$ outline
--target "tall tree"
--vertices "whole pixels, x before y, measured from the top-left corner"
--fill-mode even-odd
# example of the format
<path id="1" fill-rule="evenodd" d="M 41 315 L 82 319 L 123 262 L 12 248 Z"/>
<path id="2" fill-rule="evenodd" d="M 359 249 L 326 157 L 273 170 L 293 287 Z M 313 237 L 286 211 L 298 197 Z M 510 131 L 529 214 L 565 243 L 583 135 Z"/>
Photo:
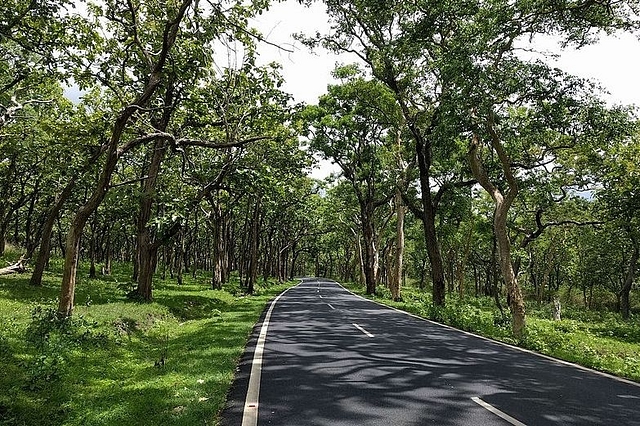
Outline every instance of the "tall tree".
<path id="1" fill-rule="evenodd" d="M 307 115 L 311 132 L 310 141 L 311 147 L 339 166 L 343 176 L 349 183 L 358 201 L 359 209 L 359 222 L 364 243 L 363 258 L 363 266 L 367 294 L 375 294 L 379 264 L 379 250 L 377 246 L 376 211 L 392 199 L 394 184 L 388 178 L 389 170 L 396 164 L 385 164 L 385 151 L 390 152 L 401 118 L 391 93 L 379 82 L 366 80 L 353 74 L 353 66 L 336 69 L 336 76 L 345 78 L 345 84 L 329 87 L 329 93 L 321 97 L 317 107 L 309 107 Z"/>
<path id="2" fill-rule="evenodd" d="M 115 32 L 119 30 L 125 38 L 130 40 L 143 67 L 134 66 L 134 79 L 132 92 L 122 92 L 127 86 L 131 87 L 131 75 L 114 73 L 121 76 L 123 86 L 116 86 L 117 82 L 110 80 L 112 66 L 127 70 L 128 47 L 113 45 L 120 37 L 100 40 L 111 53 L 103 63 L 102 51 L 94 51 L 86 58 L 97 62 L 88 64 L 87 70 L 98 68 L 96 77 L 104 83 L 124 102 L 113 123 L 110 136 L 106 145 L 104 158 L 96 187 L 87 201 L 76 213 L 72 221 L 66 240 L 65 258 L 58 312 L 61 317 L 71 316 L 73 309 L 77 269 L 82 233 L 87 221 L 102 202 L 108 190 L 112 175 L 121 156 L 134 147 L 140 144 L 164 138 L 162 133 L 152 130 L 136 137 L 127 133 L 129 127 L 143 112 L 147 111 L 164 79 L 165 69 L 179 33 L 181 24 L 188 10 L 192 8 L 192 0 L 185 0 L 173 7 L 168 7 L 155 16 L 152 14 L 159 12 L 151 8 L 147 10 L 149 23 L 154 22 L 160 30 L 152 31 L 144 35 L 150 38 L 141 42 L 138 12 L 131 3 L 121 6 L 108 3 L 104 5 L 104 16 L 111 19 L 111 30 Z M 127 19 L 121 20 L 115 17 L 122 12 Z M 157 54 L 150 54 L 158 46 Z M 125 57 L 120 57 L 117 52 L 123 53 Z M 95 10 L 101 15 L 103 10 Z"/>
<path id="3" fill-rule="evenodd" d="M 446 104 L 447 82 L 442 81 L 438 65 L 442 65 L 439 55 L 441 44 L 453 29 L 451 23 L 462 17 L 469 6 L 462 4 L 452 8 L 450 3 L 421 3 L 365 1 L 342 2 L 329 0 L 325 1 L 332 24 L 331 33 L 304 40 L 311 46 L 321 44 L 332 50 L 354 54 L 367 65 L 376 79 L 386 85 L 393 95 L 402 115 L 404 125 L 416 157 L 419 206 L 405 196 L 409 208 L 423 222 L 423 230 L 430 267 L 434 304 L 441 306 L 445 304 L 445 282 L 442 256 L 436 226 L 436 220 L 440 201 L 444 193 L 454 187 L 469 185 L 458 165 L 450 160 L 458 157 L 461 146 L 454 141 L 460 126 L 448 117 L 451 106 Z"/>

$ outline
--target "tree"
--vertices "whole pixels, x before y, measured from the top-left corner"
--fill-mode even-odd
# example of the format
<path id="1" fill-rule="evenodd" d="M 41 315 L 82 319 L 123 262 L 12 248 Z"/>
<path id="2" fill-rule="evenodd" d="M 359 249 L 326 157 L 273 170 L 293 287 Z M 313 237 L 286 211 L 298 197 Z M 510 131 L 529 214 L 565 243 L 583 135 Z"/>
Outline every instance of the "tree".
<path id="1" fill-rule="evenodd" d="M 137 55 L 133 64 L 127 62 L 131 57 L 128 52 L 130 45 L 113 45 L 122 37 L 116 36 L 100 40 L 95 33 L 95 49 L 85 56 L 87 61 L 96 61 L 84 67 L 90 75 L 79 75 L 78 79 L 84 79 L 83 84 L 93 84 L 91 70 L 96 70 L 95 78 L 114 92 L 118 99 L 123 103 L 113 122 L 110 136 L 104 147 L 104 158 L 96 187 L 86 203 L 77 210 L 66 239 L 65 261 L 58 312 L 61 317 L 70 316 L 73 308 L 77 266 L 83 229 L 89 218 L 102 202 L 109 188 L 110 181 L 120 157 L 133 148 L 141 144 L 163 139 L 167 136 L 150 125 L 151 131 L 136 135 L 128 134 L 129 127 L 136 121 L 140 120 L 142 113 L 155 110 L 149 107 L 157 100 L 162 106 L 162 98 L 154 98 L 158 89 L 164 83 L 165 67 L 170 59 L 170 54 L 177 40 L 182 21 L 190 9 L 194 12 L 191 0 L 185 0 L 174 7 L 169 7 L 160 11 L 150 7 L 144 10 L 146 22 L 154 26 L 144 36 L 149 38 L 145 40 L 140 39 L 139 15 L 141 11 L 135 8 L 131 2 L 126 5 L 119 6 L 107 3 L 103 11 L 96 8 L 94 12 L 111 20 L 110 28 L 112 32 L 120 31 L 123 39 L 129 40 Z M 114 69 L 132 70 L 133 79 L 125 73 L 110 72 Z M 105 51 L 111 53 L 105 58 L 102 54 L 100 43 L 104 43 Z M 109 77 L 118 76 L 122 77 L 121 86 Z M 122 13 L 125 17 L 124 21 L 116 17 Z M 132 90 L 128 93 L 124 91 L 129 86 Z M 153 50 L 158 54 L 152 55 Z"/>
<path id="2" fill-rule="evenodd" d="M 375 81 L 368 81 L 353 74 L 355 70 L 351 66 L 335 70 L 335 75 L 346 79 L 342 85 L 330 86 L 328 94 L 321 97 L 318 106 L 309 107 L 306 113 L 310 131 L 310 146 L 325 158 L 329 159 L 340 167 L 343 176 L 350 184 L 359 206 L 358 219 L 364 243 L 362 254 L 362 262 L 367 294 L 375 294 L 379 264 L 379 251 L 377 245 L 377 232 L 375 228 L 376 211 L 389 202 L 392 196 L 394 183 L 389 178 L 393 164 L 385 163 L 385 151 L 390 151 L 390 144 L 395 141 L 396 130 L 401 118 L 391 94 L 384 86 Z"/>
<path id="3" fill-rule="evenodd" d="M 638 267 L 640 243 L 640 216 L 640 195 L 637 190 L 640 185 L 640 171 L 637 160 L 640 150 L 638 142 L 638 122 L 629 122 L 629 111 L 624 108 L 617 108 L 607 114 L 597 115 L 602 127 L 609 130 L 598 139 L 582 146 L 582 150 L 572 158 L 566 159 L 569 163 L 584 170 L 588 179 L 598 183 L 594 196 L 602 218 L 611 228 L 610 233 L 623 236 L 621 240 L 627 254 L 623 264 L 618 263 L 622 278 L 622 282 L 618 289 L 619 308 L 623 318 L 630 318 L 630 295 Z"/>
<path id="4" fill-rule="evenodd" d="M 468 157 L 474 177 L 491 196 L 495 203 L 494 228 L 500 256 L 500 266 L 508 291 L 508 299 L 513 319 L 513 334 L 521 338 L 525 327 L 525 313 L 524 300 L 512 262 L 511 244 L 507 230 L 508 213 L 519 191 L 518 177 L 513 167 L 523 162 L 513 156 L 524 151 L 524 170 L 531 170 L 551 163 L 556 151 L 569 143 L 599 130 L 590 127 L 590 122 L 581 121 L 585 129 L 580 131 L 581 116 L 580 109 L 588 111 L 590 107 L 580 103 L 578 98 L 587 99 L 586 95 L 580 92 L 586 84 L 539 63 L 523 61 L 515 54 L 514 46 L 518 37 L 534 35 L 551 29 L 570 41 L 587 43 L 587 34 L 594 28 L 617 28 L 626 26 L 627 10 L 588 3 L 576 8 L 569 5 L 555 5 L 557 15 L 547 15 L 544 7 L 530 9 L 528 5 L 496 3 L 469 8 L 468 15 L 442 45 L 443 63 L 442 74 L 443 86 L 451 89 L 460 120 L 465 121 L 465 116 L 469 116 L 467 132 L 471 132 Z M 505 189 L 491 181 L 482 154 L 482 148 L 488 145 L 497 158 L 497 164 Z M 520 146 L 518 142 L 532 145 Z M 558 132 L 555 137 L 549 132 Z"/>
<path id="5" fill-rule="evenodd" d="M 444 193 L 455 188 L 467 186 L 472 183 L 460 169 L 460 163 L 454 160 L 460 156 L 460 145 L 455 141 L 461 126 L 448 114 L 452 105 L 447 104 L 447 82 L 441 81 L 441 71 L 437 67 L 444 66 L 439 55 L 441 49 L 440 40 L 444 41 L 447 33 L 453 31 L 451 24 L 469 7 L 460 5 L 460 11 L 448 3 L 433 4 L 368 1 L 340 2 L 336 1 L 325 1 L 332 23 L 332 33 L 305 40 L 309 45 L 314 46 L 320 43 L 331 50 L 353 53 L 369 67 L 373 76 L 389 88 L 400 110 L 408 139 L 412 142 L 418 172 L 416 178 L 419 190 L 414 192 L 420 203 L 414 203 L 411 197 L 404 195 L 408 208 L 422 221 L 433 286 L 433 300 L 436 305 L 443 306 L 445 302 L 445 282 L 442 256 L 436 226 L 439 203 Z"/>

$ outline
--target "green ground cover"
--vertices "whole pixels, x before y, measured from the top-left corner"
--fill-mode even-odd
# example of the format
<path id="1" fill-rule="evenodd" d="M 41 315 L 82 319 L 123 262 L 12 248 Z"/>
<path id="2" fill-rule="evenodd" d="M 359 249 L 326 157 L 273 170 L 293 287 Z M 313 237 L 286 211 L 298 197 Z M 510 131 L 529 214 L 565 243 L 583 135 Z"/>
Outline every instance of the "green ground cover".
<path id="1" fill-rule="evenodd" d="M 601 311 L 589 311 L 582 308 L 572 307 L 564 309 L 562 321 L 553 321 L 550 306 L 528 304 L 527 331 L 524 338 L 518 342 L 511 333 L 510 318 L 500 313 L 492 299 L 484 298 L 448 296 L 446 307 L 442 309 L 435 309 L 431 302 L 431 296 L 427 291 L 409 286 L 402 289 L 403 300 L 399 302 L 392 301 L 387 288 L 379 287 L 377 295 L 367 297 L 376 301 L 416 315 L 500 341 L 519 346 L 550 356 L 640 382 L 640 322 L 636 316 L 626 322 L 616 313 Z M 356 293 L 365 296 L 363 287 L 349 283 L 345 287 Z"/>
<path id="2" fill-rule="evenodd" d="M 156 280 L 153 303 L 140 303 L 128 300 L 125 295 L 129 288 L 129 265 L 117 265 L 112 276 L 91 280 L 85 270 L 80 272 L 73 320 L 60 324 L 53 316 L 60 279 L 60 265 L 53 261 L 52 272 L 45 275 L 42 288 L 29 287 L 28 275 L 0 277 L 0 425 L 216 425 L 217 415 L 223 406 L 238 361 L 251 330 L 268 301 L 293 283 L 262 285 L 254 296 L 244 296 L 235 281 L 220 291 L 209 290 L 208 278 L 185 278 L 185 284 L 180 286 L 169 280 Z"/>

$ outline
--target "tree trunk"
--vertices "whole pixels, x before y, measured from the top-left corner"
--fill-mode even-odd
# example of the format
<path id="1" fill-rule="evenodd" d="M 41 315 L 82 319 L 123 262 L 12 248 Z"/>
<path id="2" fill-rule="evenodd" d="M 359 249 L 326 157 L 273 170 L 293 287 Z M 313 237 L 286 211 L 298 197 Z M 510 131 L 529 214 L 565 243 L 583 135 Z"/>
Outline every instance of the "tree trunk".
<path id="1" fill-rule="evenodd" d="M 3 256 L 5 252 L 6 248 L 6 236 L 8 229 L 8 224 L 2 223 L 0 225 L 0 256 Z"/>
<path id="2" fill-rule="evenodd" d="M 351 229 L 353 233 L 356 240 L 358 253 L 359 269 L 360 274 L 359 275 L 359 284 L 362 285 L 366 282 L 365 279 L 366 275 L 365 270 L 365 263 L 361 240 L 361 239 L 357 232 L 353 229 Z"/>
<path id="3" fill-rule="evenodd" d="M 255 284 L 257 280 L 259 238 L 260 218 L 260 211 L 261 197 L 259 197 L 255 205 L 251 223 L 251 235 L 249 263 L 249 270 L 247 276 L 247 294 L 253 294 L 255 290 Z"/>
<path id="4" fill-rule="evenodd" d="M 560 299 L 556 294 L 553 299 L 553 320 L 556 321 L 560 321 L 561 319 L 561 303 Z"/>
<path id="5" fill-rule="evenodd" d="M 213 267 L 211 284 L 213 289 L 221 289 L 224 280 L 223 267 L 225 253 L 225 248 L 224 241 L 225 235 L 224 224 L 222 216 L 222 212 L 220 206 L 216 204 L 217 205 L 212 205 L 213 211 L 213 254 Z"/>
<path id="6" fill-rule="evenodd" d="M 157 261 L 157 256 L 158 246 L 150 243 L 144 245 L 143 249 L 138 248 L 139 264 L 140 265 L 136 291 L 137 295 L 144 300 L 148 301 L 152 301 L 152 290 L 153 274 L 154 274 Z"/>
<path id="7" fill-rule="evenodd" d="M 91 229 L 91 234 L 89 252 L 90 261 L 89 278 L 94 279 L 96 278 L 96 244 L 97 236 L 96 238 L 97 226 L 97 219 L 95 215 L 94 215 L 92 223 L 90 227 Z"/>
<path id="8" fill-rule="evenodd" d="M 632 237 L 633 246 L 633 250 L 625 278 L 624 284 L 620 292 L 620 306 L 622 317 L 625 319 L 629 319 L 630 315 L 630 293 L 634 280 L 640 254 L 640 248 L 636 239 Z"/>
<path id="9" fill-rule="evenodd" d="M 83 230 L 89 218 L 98 207 L 107 193 L 112 174 L 115 170 L 118 159 L 121 153 L 117 150 L 117 145 L 124 130 L 128 117 L 123 114 L 119 118 L 114 127 L 112 141 L 107 152 L 107 157 L 104 164 L 95 190 L 87 202 L 79 208 L 71 224 L 65 243 L 65 255 L 60 297 L 58 308 L 58 314 L 62 317 L 71 316 L 73 308 L 80 244 Z"/>
<path id="10" fill-rule="evenodd" d="M 71 226 L 66 239 L 65 252 L 60 298 L 58 308 L 58 315 L 64 318 L 71 316 L 73 310 L 78 262 L 82 232 L 90 213 L 94 210 L 101 199 L 97 195 L 90 200 L 91 203 L 83 205 L 78 211 L 72 222 Z"/>
<path id="11" fill-rule="evenodd" d="M 375 236 L 372 213 L 370 210 L 370 206 L 366 205 L 367 206 L 362 206 L 363 212 L 361 219 L 362 221 L 362 226 L 363 238 L 365 247 L 363 252 L 364 256 L 363 263 L 364 274 L 366 290 L 366 294 L 372 295 L 375 294 L 379 259 L 379 254 L 376 245 Z"/>
<path id="12" fill-rule="evenodd" d="M 428 138 L 433 136 L 433 131 L 438 121 L 438 109 L 431 117 L 431 123 L 427 134 L 415 124 L 418 122 L 401 89 L 402 85 L 392 76 L 387 74 L 380 77 L 395 94 L 402 111 L 404 122 L 407 126 L 413 138 L 418 167 L 422 206 L 423 210 L 420 218 L 423 223 L 424 236 L 431 270 L 433 304 L 437 306 L 445 306 L 445 293 L 446 293 L 443 262 L 436 231 L 436 220 L 437 206 L 434 201 L 431 189 L 431 182 L 430 175 L 432 163 L 432 143 Z M 420 277 L 422 282 L 425 277 Z"/>
<path id="13" fill-rule="evenodd" d="M 89 199 L 77 212 L 71 224 L 66 241 L 65 257 L 58 312 L 60 316 L 67 317 L 72 315 L 76 282 L 77 265 L 80 248 L 80 241 L 84 227 L 89 218 L 102 202 L 107 193 L 112 175 L 115 170 L 119 158 L 125 151 L 134 147 L 133 141 L 120 148 L 118 148 L 130 118 L 142 107 L 146 106 L 162 81 L 162 73 L 170 51 L 175 43 L 180 24 L 192 0 L 183 0 L 174 21 L 167 22 L 163 35 L 162 48 L 150 73 L 144 89 L 133 103 L 124 108 L 115 121 L 109 141 L 107 145 L 105 162 L 102 168 L 98 182 L 94 191 Z M 137 140 L 137 144 L 153 139 L 142 138 Z"/>
<path id="14" fill-rule="evenodd" d="M 17 273 L 22 273 L 26 272 L 26 265 L 25 267 L 26 260 L 20 258 L 17 262 L 12 265 L 2 268 L 0 268 L 0 275 L 7 275 Z"/>
<path id="15" fill-rule="evenodd" d="M 430 182 L 430 174 L 431 158 L 430 147 L 428 144 L 416 143 L 416 150 L 418 161 L 422 202 L 424 213 L 422 219 L 427 252 L 431 267 L 432 289 L 433 303 L 437 306 L 444 306 L 445 302 L 446 292 L 443 262 L 438 240 L 435 222 L 436 218 L 436 208 L 433 203 Z"/>
<path id="16" fill-rule="evenodd" d="M 156 184 L 160 171 L 162 162 L 165 156 L 168 144 L 165 140 L 160 140 L 153 144 L 151 159 L 146 171 L 146 178 L 142 183 L 142 191 L 137 223 L 138 232 L 137 239 L 137 249 L 136 258 L 138 263 L 137 280 L 137 290 L 138 296 L 147 301 L 152 300 L 152 282 L 156 264 L 158 247 L 155 247 L 151 230 L 148 225 L 155 196 Z M 166 128 L 165 124 L 162 129 Z"/>
<path id="17" fill-rule="evenodd" d="M 42 232 L 40 245 L 33 272 L 30 281 L 30 285 L 37 286 L 42 286 L 42 277 L 50 256 L 52 232 L 55 222 L 62 207 L 72 193 L 76 183 L 76 179 L 72 179 L 57 197 L 48 212 L 46 218 Z"/>
<path id="18" fill-rule="evenodd" d="M 503 203 L 498 202 L 496 208 L 494 222 L 494 228 L 496 235 L 500 266 L 508 293 L 509 299 L 509 304 L 512 315 L 512 328 L 514 336 L 520 339 L 523 335 L 526 324 L 525 321 L 525 310 L 524 299 L 519 286 L 517 280 L 511 261 L 511 248 L 507 230 L 507 213 L 508 207 Z"/>
<path id="19" fill-rule="evenodd" d="M 507 290 L 509 306 L 512 314 L 512 332 L 517 339 L 522 338 L 526 324 L 524 299 L 518 283 L 511 259 L 511 244 L 508 236 L 507 223 L 507 217 L 509 209 L 514 201 L 518 191 L 517 183 L 510 169 L 510 162 L 493 127 L 493 119 L 491 115 L 488 120 L 488 129 L 491 136 L 492 147 L 497 153 L 508 183 L 509 188 L 505 195 L 495 186 L 491 182 L 483 166 L 480 152 L 481 144 L 478 135 L 474 134 L 468 155 L 473 175 L 484 189 L 488 192 L 494 201 L 495 206 L 494 217 L 494 229 L 499 257 L 500 267 Z"/>
<path id="20" fill-rule="evenodd" d="M 396 228 L 396 244 L 394 269 L 392 275 L 389 287 L 391 292 L 391 296 L 394 301 L 398 301 L 401 300 L 401 285 L 403 266 L 403 261 L 405 241 L 404 228 L 405 208 L 402 201 L 402 196 L 399 190 L 398 190 L 395 197 L 396 211 L 396 217 L 397 221 Z"/>
<path id="21" fill-rule="evenodd" d="M 111 237 L 111 233 L 110 231 L 106 238 L 105 249 L 105 263 L 102 269 L 102 275 L 107 276 L 111 275 L 112 265 L 112 256 Z"/>
<path id="22" fill-rule="evenodd" d="M 181 230 L 179 233 L 177 248 L 175 252 L 176 276 L 178 285 L 183 285 L 184 255 L 184 230 Z"/>

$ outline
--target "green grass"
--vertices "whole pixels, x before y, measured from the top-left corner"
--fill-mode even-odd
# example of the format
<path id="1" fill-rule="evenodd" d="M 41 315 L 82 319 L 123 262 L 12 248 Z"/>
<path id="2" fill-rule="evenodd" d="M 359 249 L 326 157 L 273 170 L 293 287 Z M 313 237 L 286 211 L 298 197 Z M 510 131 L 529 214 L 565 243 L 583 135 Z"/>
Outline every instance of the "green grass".
<path id="1" fill-rule="evenodd" d="M 28 275 L 0 277 L 0 411 L 0 425 L 215 425 L 233 377 L 236 366 L 251 330 L 269 300 L 292 284 L 261 286 L 254 296 L 242 296 L 236 283 L 220 291 L 209 289 L 208 278 L 194 279 L 185 276 L 185 285 L 179 286 L 169 280 L 155 280 L 154 303 L 138 303 L 126 299 L 130 272 L 129 265 L 118 265 L 113 276 L 92 280 L 87 278 L 87 270 L 80 271 L 73 319 L 62 324 L 51 319 L 59 290 L 60 264 L 53 261 L 51 273 L 46 274 L 41 288 L 29 287 Z"/>
<path id="2" fill-rule="evenodd" d="M 575 307 L 563 307 L 563 320 L 554 322 L 551 318 L 551 309 L 549 305 L 528 304 L 527 329 L 524 339 L 518 340 L 513 337 L 510 327 L 510 317 L 501 315 L 492 299 L 468 297 L 461 299 L 455 296 L 447 297 L 446 308 L 434 308 L 431 297 L 427 291 L 405 286 L 402 291 L 403 300 L 399 302 L 392 301 L 386 288 L 380 286 L 375 296 L 365 296 L 363 287 L 349 283 L 344 286 L 356 293 L 376 301 L 456 328 L 529 349 L 557 358 L 640 382 L 640 322 L 637 316 L 628 321 L 623 321 L 619 315 L 611 312 L 591 311 Z"/>

